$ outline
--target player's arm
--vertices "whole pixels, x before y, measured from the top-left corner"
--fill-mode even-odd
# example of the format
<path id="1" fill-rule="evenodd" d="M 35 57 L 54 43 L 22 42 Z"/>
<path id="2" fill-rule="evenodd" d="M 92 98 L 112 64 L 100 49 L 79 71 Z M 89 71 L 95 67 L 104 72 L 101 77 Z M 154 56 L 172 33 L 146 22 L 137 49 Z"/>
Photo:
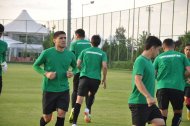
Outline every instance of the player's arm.
<path id="1" fill-rule="evenodd" d="M 81 67 L 81 61 L 82 63 L 81 59 L 78 59 L 77 62 L 77 67 L 80 71 Z"/>
<path id="2" fill-rule="evenodd" d="M 142 76 L 140 75 L 135 75 L 135 82 L 136 86 L 140 93 L 144 95 L 147 101 L 149 107 L 150 106 L 152 105 L 155 104 L 155 100 L 154 99 L 149 93 L 145 87 L 142 81 Z"/>
<path id="3" fill-rule="evenodd" d="M 107 69 L 107 62 L 102 62 L 102 67 L 103 77 L 102 82 L 104 90 L 106 87 L 106 83 Z"/>
<path id="4" fill-rule="evenodd" d="M 43 65 L 45 61 L 45 54 L 43 51 L 38 58 L 36 60 L 33 65 L 33 69 L 40 74 L 45 75 L 46 73 L 46 71 L 41 67 L 42 63 Z"/>
<path id="5" fill-rule="evenodd" d="M 84 54 L 84 52 L 85 54 L 84 49 L 80 54 L 77 60 L 77 67 L 80 71 L 81 67 L 81 66 Z"/>

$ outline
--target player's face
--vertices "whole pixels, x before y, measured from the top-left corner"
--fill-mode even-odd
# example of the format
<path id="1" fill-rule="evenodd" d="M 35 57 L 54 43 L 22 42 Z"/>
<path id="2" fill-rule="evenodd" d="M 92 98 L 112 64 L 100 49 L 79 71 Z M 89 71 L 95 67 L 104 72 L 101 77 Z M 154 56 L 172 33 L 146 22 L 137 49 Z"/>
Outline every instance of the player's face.
<path id="1" fill-rule="evenodd" d="M 65 48 L 66 46 L 66 35 L 64 34 L 60 34 L 55 40 L 54 38 L 55 45 L 56 47 L 61 48 Z"/>
<path id="2" fill-rule="evenodd" d="M 161 46 L 157 47 L 152 47 L 152 58 L 154 58 L 158 55 L 161 48 Z"/>
<path id="3" fill-rule="evenodd" d="M 184 52 L 187 57 L 190 57 L 190 46 L 186 46 L 184 50 Z"/>

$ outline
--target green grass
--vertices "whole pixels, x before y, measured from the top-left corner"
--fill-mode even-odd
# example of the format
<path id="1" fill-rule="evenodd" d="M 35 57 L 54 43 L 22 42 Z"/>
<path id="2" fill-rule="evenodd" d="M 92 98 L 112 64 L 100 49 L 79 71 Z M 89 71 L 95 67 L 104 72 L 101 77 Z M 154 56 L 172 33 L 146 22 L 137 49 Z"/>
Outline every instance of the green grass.
<path id="1" fill-rule="evenodd" d="M 9 68 L 7 73 L 3 74 L 3 91 L 0 97 L 0 126 L 39 126 L 39 120 L 42 114 L 41 95 L 42 94 L 41 87 L 42 76 L 37 73 L 33 70 L 31 65 L 23 64 L 9 64 Z M 85 125 L 92 126 L 131 126 L 131 114 L 127 103 L 128 97 L 131 91 L 131 72 L 124 70 L 109 70 L 108 73 L 107 84 L 107 88 L 105 91 L 100 85 L 96 98 L 95 102 L 92 108 L 92 123 L 88 124 L 84 123 L 83 119 L 84 103 L 81 110 L 81 114 L 79 115 L 78 124 L 80 126 L 87 126 Z M 185 110 L 184 108 L 183 121 L 180 126 L 190 126 L 190 121 L 187 121 L 186 116 Z M 168 125 L 171 125 L 172 111 L 170 108 L 168 120 Z M 54 111 L 54 120 L 47 126 L 54 126 L 56 119 L 56 114 Z M 65 126 L 72 126 L 68 122 L 69 112 L 67 114 L 65 122 Z M 71 78 L 69 81 L 72 82 Z"/>

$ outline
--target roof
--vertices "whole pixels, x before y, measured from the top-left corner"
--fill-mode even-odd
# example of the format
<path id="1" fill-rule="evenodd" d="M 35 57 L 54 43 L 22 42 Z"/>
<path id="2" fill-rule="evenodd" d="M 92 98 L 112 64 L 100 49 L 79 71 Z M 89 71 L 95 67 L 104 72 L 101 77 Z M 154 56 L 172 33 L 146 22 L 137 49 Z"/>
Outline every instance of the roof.
<path id="1" fill-rule="evenodd" d="M 49 30 L 43 26 L 44 25 L 38 23 L 30 17 L 30 16 L 26 10 L 23 10 L 17 18 L 10 23 L 6 25 L 5 26 L 5 32 L 10 32 L 23 33 L 27 33 L 25 32 L 29 33 L 44 34 L 48 34 L 49 32 Z"/>

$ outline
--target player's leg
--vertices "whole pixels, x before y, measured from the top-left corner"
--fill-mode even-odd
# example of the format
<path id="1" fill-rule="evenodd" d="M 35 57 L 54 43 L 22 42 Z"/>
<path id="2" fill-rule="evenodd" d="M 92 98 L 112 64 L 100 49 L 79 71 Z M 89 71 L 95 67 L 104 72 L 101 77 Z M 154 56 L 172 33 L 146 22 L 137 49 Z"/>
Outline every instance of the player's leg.
<path id="1" fill-rule="evenodd" d="M 153 106 L 149 107 L 148 111 L 150 111 L 150 113 L 148 118 L 149 122 L 153 125 L 151 126 L 165 126 L 165 122 L 159 109 L 156 105 L 151 105 Z"/>
<path id="2" fill-rule="evenodd" d="M 160 110 L 162 115 L 165 122 L 166 125 L 166 123 L 168 112 L 169 100 L 168 93 L 168 89 L 162 88 L 164 89 L 161 89 L 157 90 L 157 91 L 156 95 L 158 103 L 158 107 Z"/>
<path id="3" fill-rule="evenodd" d="M 79 81 L 79 79 L 80 73 L 78 73 L 74 75 L 73 82 L 73 89 L 71 101 L 72 105 L 72 107 L 69 118 L 69 122 L 72 123 L 73 121 L 74 110 L 74 106 L 76 102 L 78 89 Z"/>
<path id="4" fill-rule="evenodd" d="M 80 77 L 78 92 L 76 103 L 74 109 L 73 124 L 75 124 L 76 126 L 77 122 L 78 116 L 80 112 L 81 107 L 84 97 L 85 96 L 86 96 L 88 92 L 87 87 L 87 86 L 89 82 L 88 83 L 88 78 L 84 77 L 82 77 L 81 79 Z"/>
<path id="5" fill-rule="evenodd" d="M 79 79 L 80 73 L 78 73 L 74 75 L 73 82 L 73 86 L 72 99 L 71 103 L 72 101 L 72 107 L 73 109 L 76 102 L 78 89 L 79 81 Z"/>
<path id="6" fill-rule="evenodd" d="M 179 126 L 181 121 L 182 113 L 184 98 L 184 92 L 179 90 L 171 89 L 170 88 L 170 92 L 171 92 L 169 96 L 170 96 L 170 101 L 173 108 L 174 114 L 172 121 L 172 126 Z"/>
<path id="7" fill-rule="evenodd" d="M 190 120 L 190 87 L 186 87 L 185 90 L 185 94 L 184 99 L 187 110 L 187 119 Z"/>
<path id="8" fill-rule="evenodd" d="M 87 106 L 86 107 L 88 108 L 86 108 L 84 113 L 85 115 L 84 119 L 86 123 L 87 121 L 87 123 L 91 122 L 91 111 L 92 105 L 94 102 L 95 95 L 98 90 L 100 84 L 100 80 L 94 79 L 89 79 L 90 81 L 88 88 L 89 88 L 89 96 Z"/>
<path id="9" fill-rule="evenodd" d="M 140 104 L 142 105 L 136 104 L 129 104 L 129 109 L 131 110 L 132 120 L 132 125 L 135 126 L 145 126 L 147 121 L 148 121 L 148 116 L 146 115 L 148 115 L 147 111 L 148 105 L 144 105 Z M 145 115 L 147 116 L 144 116 Z"/>
<path id="10" fill-rule="evenodd" d="M 60 94 L 58 98 L 56 99 L 58 99 L 56 104 L 57 112 L 57 120 L 55 126 L 64 126 L 65 116 L 67 111 L 68 111 L 69 104 L 70 94 L 69 96 L 69 91 L 64 91 L 66 92 L 62 92 L 58 93 Z"/>
<path id="11" fill-rule="evenodd" d="M 55 111 L 56 107 L 55 109 L 55 103 L 56 95 L 54 93 L 50 92 L 43 92 L 42 105 L 43 103 L 42 107 L 43 105 L 43 115 L 40 120 L 40 126 L 44 126 L 51 121 L 52 117 L 52 112 Z"/>

